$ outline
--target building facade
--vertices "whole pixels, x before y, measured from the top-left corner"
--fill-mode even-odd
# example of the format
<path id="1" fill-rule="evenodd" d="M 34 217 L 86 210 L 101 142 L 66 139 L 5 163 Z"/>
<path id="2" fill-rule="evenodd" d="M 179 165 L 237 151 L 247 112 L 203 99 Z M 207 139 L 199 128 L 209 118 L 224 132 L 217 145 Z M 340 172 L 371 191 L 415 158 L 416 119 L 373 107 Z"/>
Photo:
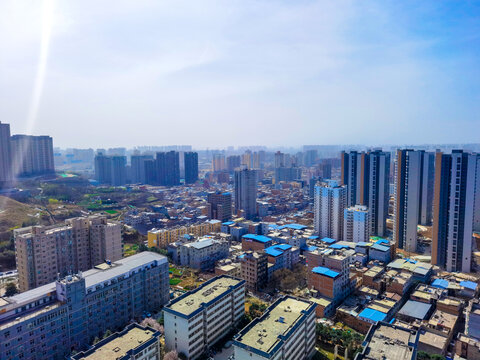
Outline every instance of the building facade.
<path id="1" fill-rule="evenodd" d="M 369 207 L 370 211 L 370 233 L 379 236 L 384 236 L 386 231 L 386 221 L 388 214 L 390 159 L 390 154 L 379 150 L 374 150 L 366 153 L 354 151 L 341 153 L 341 177 L 343 185 L 347 185 L 347 206 L 364 205 Z"/>
<path id="2" fill-rule="evenodd" d="M 346 207 L 346 202 L 347 188 L 344 186 L 339 186 L 337 182 L 329 179 L 327 182 L 322 182 L 315 186 L 314 207 L 314 221 L 315 231 L 321 238 L 328 237 L 337 240 L 343 240 L 344 215 L 344 211 Z"/>
<path id="3" fill-rule="evenodd" d="M 251 170 L 244 168 L 236 170 L 234 175 L 235 195 L 235 213 L 237 214 L 242 213 L 246 219 L 251 219 L 255 217 L 257 213 L 256 209 L 257 189 L 257 174 L 255 170 Z"/>
<path id="4" fill-rule="evenodd" d="M 406 149 L 397 151 L 395 163 L 395 183 L 394 206 L 394 229 L 393 238 L 399 248 L 411 252 L 417 252 L 417 227 L 421 222 L 422 208 L 425 208 L 424 213 L 431 213 L 431 203 L 423 204 L 424 198 L 427 202 L 433 198 L 428 194 L 431 181 L 428 177 L 432 175 L 432 170 L 428 169 L 424 171 L 425 166 L 430 166 L 430 160 L 432 155 L 423 151 Z"/>
<path id="5" fill-rule="evenodd" d="M 208 221 L 202 222 L 186 226 L 180 226 L 172 228 L 160 229 L 153 229 L 149 231 L 147 235 L 148 247 L 153 247 L 166 248 L 167 245 L 176 241 L 185 235 L 192 235 L 195 237 L 201 237 L 209 234 L 221 232 L 221 221 L 217 220 L 210 220 Z"/>
<path id="6" fill-rule="evenodd" d="M 359 205 L 358 205 L 345 209 L 344 214 L 344 241 L 361 242 L 365 242 L 369 241 L 370 235 L 370 212 L 367 206 Z"/>
<path id="7" fill-rule="evenodd" d="M 53 139 L 49 136 L 12 135 L 10 139 L 11 143 L 12 161 L 13 170 L 15 176 L 25 176 L 51 174 L 55 172 L 53 150 Z"/>
<path id="8" fill-rule="evenodd" d="M 12 154 L 10 138 L 10 124 L 0 123 L 0 189 L 3 188 L 10 187 L 12 183 L 13 179 L 12 172 Z"/>
<path id="9" fill-rule="evenodd" d="M 73 351 L 85 351 L 96 337 L 101 337 L 107 329 L 114 331 L 121 330 L 133 319 L 140 319 L 143 313 L 157 311 L 169 301 L 169 279 L 167 258 L 155 253 L 143 252 L 115 262 L 102 264 L 93 269 L 74 275 L 70 275 L 53 283 L 6 298 L 1 298 L 0 305 L 0 358 L 5 360 L 22 359 L 63 359 Z"/>
<path id="10" fill-rule="evenodd" d="M 213 345 L 233 328 L 240 320 L 245 312 L 245 281 L 224 275 L 207 281 L 196 289 L 188 292 L 172 301 L 164 309 L 165 344 L 167 351 L 174 350 L 185 355 L 190 360 L 198 359 L 209 347 Z"/>
<path id="11" fill-rule="evenodd" d="M 230 243 L 228 237 L 219 235 L 215 237 L 207 237 L 191 242 L 175 242 L 168 245 L 167 248 L 168 253 L 172 258 L 175 263 L 182 266 L 186 266 L 204 271 L 213 270 L 215 266 L 216 261 L 227 258 L 229 254 Z"/>
<path id="12" fill-rule="evenodd" d="M 185 180 L 185 184 L 191 184 L 195 183 L 198 179 L 198 153 L 194 152 L 185 152 L 184 155 Z"/>
<path id="13" fill-rule="evenodd" d="M 267 267 L 268 269 L 268 262 L 266 254 L 263 252 L 248 251 L 240 257 L 241 267 L 241 278 L 245 280 L 247 289 L 253 291 L 257 291 L 261 289 L 266 285 L 268 278 Z"/>
<path id="14" fill-rule="evenodd" d="M 156 171 L 157 175 L 156 180 L 158 185 L 167 186 L 175 186 L 180 185 L 180 170 L 179 153 L 175 151 L 170 151 L 168 152 L 157 152 L 156 157 Z"/>
<path id="15" fill-rule="evenodd" d="M 147 183 L 146 180 L 146 173 L 145 162 L 153 160 L 153 156 L 151 155 L 132 155 L 131 158 L 131 177 L 132 183 L 139 183 L 143 184 Z"/>
<path id="16" fill-rule="evenodd" d="M 455 150 L 450 155 L 437 152 L 436 157 L 435 191 L 432 252 L 432 264 L 439 265 L 448 271 L 471 272 L 473 234 L 480 219 L 479 199 L 480 195 L 480 155 L 467 153 L 460 150 Z"/>
<path id="17" fill-rule="evenodd" d="M 24 291 L 50 283 L 59 276 L 64 276 L 89 269 L 107 260 L 114 261 L 121 259 L 123 254 L 121 224 L 108 221 L 105 216 L 92 216 L 86 217 L 69 219 L 63 224 L 51 226 L 36 226 L 18 229 L 14 230 L 14 237 L 16 253 L 16 260 L 19 277 L 19 289 Z"/>
<path id="18" fill-rule="evenodd" d="M 221 192 L 212 192 L 207 195 L 207 201 L 209 205 L 209 219 L 216 219 L 225 222 L 231 218 L 232 214 L 232 198 L 231 193 L 227 192 L 219 193 Z"/>

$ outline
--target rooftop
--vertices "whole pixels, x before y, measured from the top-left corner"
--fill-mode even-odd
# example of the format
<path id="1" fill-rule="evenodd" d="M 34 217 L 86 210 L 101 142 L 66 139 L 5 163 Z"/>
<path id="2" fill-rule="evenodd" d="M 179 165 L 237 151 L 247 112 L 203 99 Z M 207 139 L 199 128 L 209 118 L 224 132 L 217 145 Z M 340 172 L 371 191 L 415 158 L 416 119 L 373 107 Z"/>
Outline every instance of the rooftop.
<path id="1" fill-rule="evenodd" d="M 264 243 L 271 241 L 272 240 L 268 237 L 263 235 L 249 234 L 247 234 L 242 237 L 245 239 L 252 240 Z"/>
<path id="2" fill-rule="evenodd" d="M 276 257 L 277 256 L 281 255 L 285 251 L 292 248 L 292 246 L 287 244 L 278 244 L 269 247 L 265 249 L 265 253 L 269 254 L 268 255 Z"/>
<path id="3" fill-rule="evenodd" d="M 316 305 L 310 302 L 290 297 L 284 297 L 269 307 L 261 317 L 256 319 L 245 328 L 235 337 L 235 346 L 245 346 L 251 349 L 256 349 L 265 353 L 270 353 L 275 350 L 275 346 L 284 341 L 283 337 L 288 335 L 298 321 L 302 319 L 306 311 L 311 310 L 313 311 Z"/>
<path id="4" fill-rule="evenodd" d="M 150 328 L 143 328 L 136 324 L 133 325 L 136 325 L 120 333 L 114 334 L 93 346 L 92 348 L 85 352 L 79 353 L 75 359 L 102 360 L 115 360 L 127 355 L 128 352 L 143 345 L 148 341 L 154 339 L 159 336 L 159 333 Z"/>
<path id="5" fill-rule="evenodd" d="M 205 304 L 206 304 L 229 291 L 231 288 L 245 281 L 227 276 L 219 276 L 203 284 L 195 290 L 190 291 L 174 300 L 166 307 L 167 312 L 169 309 L 186 316 L 190 315 L 201 308 Z"/>
<path id="6" fill-rule="evenodd" d="M 367 335 L 365 344 L 364 345 L 364 351 L 360 354 L 359 359 L 378 360 L 378 359 L 405 360 L 412 360 L 416 358 L 414 350 L 416 347 L 418 340 L 418 333 L 404 328 L 383 323 L 379 323 L 376 327 L 372 327 Z"/>
<path id="7" fill-rule="evenodd" d="M 340 275 L 339 273 L 328 268 L 319 266 L 312 269 L 312 272 L 318 274 L 333 278 L 335 278 Z"/>
<path id="8" fill-rule="evenodd" d="M 358 316 L 375 322 L 382 321 L 386 318 L 387 315 L 385 313 L 375 309 L 371 308 L 366 308 L 361 312 L 360 312 Z"/>
<path id="9" fill-rule="evenodd" d="M 431 304 L 428 304 L 421 302 L 410 300 L 408 300 L 398 313 L 398 314 L 408 316 L 416 319 L 423 320 L 425 319 L 430 310 L 432 306 Z"/>

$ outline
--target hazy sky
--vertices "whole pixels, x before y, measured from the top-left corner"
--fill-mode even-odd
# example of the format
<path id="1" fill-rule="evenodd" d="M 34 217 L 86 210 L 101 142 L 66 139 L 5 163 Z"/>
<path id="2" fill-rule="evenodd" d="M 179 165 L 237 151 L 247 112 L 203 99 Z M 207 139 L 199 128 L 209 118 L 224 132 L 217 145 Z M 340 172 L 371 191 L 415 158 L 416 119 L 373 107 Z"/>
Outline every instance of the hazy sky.
<path id="1" fill-rule="evenodd" d="M 1 0 L 0 5 L 0 121 L 10 123 L 12 133 L 50 134 L 56 147 L 92 147 L 184 144 L 214 148 L 230 145 L 270 145 L 334 144 L 441 143 L 480 142 L 480 1 L 386 1 L 223 0 L 219 1 L 175 1 Z"/>

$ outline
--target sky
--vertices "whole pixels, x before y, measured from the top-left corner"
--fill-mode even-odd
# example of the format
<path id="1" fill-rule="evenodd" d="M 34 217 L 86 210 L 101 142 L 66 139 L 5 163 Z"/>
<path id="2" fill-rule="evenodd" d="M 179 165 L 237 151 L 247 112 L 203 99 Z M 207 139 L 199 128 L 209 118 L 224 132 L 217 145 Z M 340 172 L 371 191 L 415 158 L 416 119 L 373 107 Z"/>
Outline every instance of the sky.
<path id="1" fill-rule="evenodd" d="M 233 145 L 300 146 L 304 144 L 408 144 L 480 142 L 480 1 L 397 1 L 382 0 L 288 1 L 214 0 L 210 1 L 114 0 L 1 0 L 0 5 L 0 121 L 11 125 L 11 132 L 53 136 L 55 147 L 101 148 L 123 146 L 190 144 L 197 148 L 219 148 Z"/>

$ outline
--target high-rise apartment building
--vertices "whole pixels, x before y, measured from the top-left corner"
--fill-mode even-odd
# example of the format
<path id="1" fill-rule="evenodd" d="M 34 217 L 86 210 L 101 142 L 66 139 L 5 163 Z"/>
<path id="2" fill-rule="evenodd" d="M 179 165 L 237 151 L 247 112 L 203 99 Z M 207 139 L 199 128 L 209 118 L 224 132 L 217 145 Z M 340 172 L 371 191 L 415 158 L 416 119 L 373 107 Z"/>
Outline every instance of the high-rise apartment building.
<path id="1" fill-rule="evenodd" d="M 131 158 L 131 174 L 132 182 L 135 183 L 139 183 L 143 184 L 147 183 L 146 180 L 145 162 L 148 160 L 153 160 L 153 156 L 151 155 L 132 155 Z"/>
<path id="2" fill-rule="evenodd" d="M 236 168 L 240 167 L 241 163 L 241 157 L 238 155 L 231 155 L 233 156 L 228 156 L 226 160 L 227 164 L 227 170 L 232 173 L 233 173 Z"/>
<path id="3" fill-rule="evenodd" d="M 184 155 L 185 178 L 185 184 L 191 184 L 195 183 L 198 179 L 198 153 L 194 152 L 185 152 Z"/>
<path id="4" fill-rule="evenodd" d="M 125 327 L 132 319 L 140 320 L 144 313 L 157 311 L 169 301 L 169 283 L 168 262 L 166 257 L 152 252 L 144 252 L 113 262 L 100 264 L 93 269 L 64 278 L 14 296 L 0 299 L 0 358 L 33 360 L 38 359 L 65 359 L 71 352 L 87 350 L 96 337 L 102 336 L 108 329 L 112 330 Z"/>
<path id="5" fill-rule="evenodd" d="M 434 174 L 431 168 L 431 154 L 418 150 L 403 149 L 397 151 L 395 163 L 395 183 L 394 206 L 394 228 L 393 239 L 399 248 L 411 252 L 417 252 L 417 227 L 421 222 L 422 208 L 425 208 L 424 214 L 430 213 L 432 204 L 427 201 L 432 201 L 431 188 L 431 179 L 428 178 Z"/>
<path id="6" fill-rule="evenodd" d="M 284 167 L 285 165 L 285 154 L 279 151 L 277 151 L 274 156 L 274 167 L 277 168 Z"/>
<path id="7" fill-rule="evenodd" d="M 432 254 L 432 263 L 440 266 L 448 271 L 459 272 L 471 272 L 472 252 L 473 232 L 478 230 L 480 218 L 480 155 L 467 153 L 460 150 L 453 150 L 451 154 L 436 153 L 436 164 L 433 229 Z"/>
<path id="8" fill-rule="evenodd" d="M 232 197 L 230 192 L 213 192 L 208 194 L 207 199 L 209 206 L 209 219 L 216 219 L 224 222 L 230 219 L 232 215 Z"/>
<path id="9" fill-rule="evenodd" d="M 218 153 L 217 154 L 213 154 L 212 165 L 212 170 L 215 172 L 220 172 L 224 170 L 225 170 L 226 166 L 225 165 L 225 158 L 224 154 Z"/>
<path id="10" fill-rule="evenodd" d="M 0 188 L 12 186 L 11 185 L 13 179 L 12 172 L 12 157 L 10 137 L 10 124 L 2 124 L 0 121 Z"/>
<path id="11" fill-rule="evenodd" d="M 157 177 L 156 160 L 154 159 L 149 159 L 144 161 L 145 182 L 145 184 L 155 185 L 157 182 Z"/>
<path id="12" fill-rule="evenodd" d="M 179 157 L 179 153 L 174 151 L 170 151 L 168 152 L 158 152 L 156 155 L 156 159 L 157 181 L 159 185 L 168 186 L 176 186 L 180 184 L 180 174 Z"/>
<path id="13" fill-rule="evenodd" d="M 340 186 L 337 181 L 332 180 L 328 180 L 315 186 L 314 205 L 314 219 L 315 231 L 321 238 L 328 237 L 337 240 L 343 240 L 344 212 L 346 206 L 346 201 L 347 191 L 346 186 Z"/>
<path id="14" fill-rule="evenodd" d="M 164 309 L 165 346 L 168 351 L 174 350 L 185 355 L 190 360 L 198 359 L 202 354 L 230 331 L 240 320 L 245 312 L 245 281 L 228 276 L 223 274 L 204 283 L 196 289 L 188 292 L 172 301 Z"/>
<path id="15" fill-rule="evenodd" d="M 274 171 L 275 183 L 279 183 L 279 182 L 283 181 L 287 182 L 296 180 L 301 178 L 301 169 L 297 167 L 276 167 Z"/>
<path id="16" fill-rule="evenodd" d="M 51 174 L 55 172 L 54 164 L 53 145 L 53 139 L 49 136 L 12 135 L 10 139 L 11 143 L 12 160 L 13 172 L 15 176 L 23 176 L 38 175 Z"/>
<path id="17" fill-rule="evenodd" d="M 126 184 L 126 167 L 127 161 L 126 156 L 112 156 L 111 158 L 112 170 L 112 174 L 111 185 L 116 186 L 121 186 Z"/>
<path id="18" fill-rule="evenodd" d="M 97 181 L 101 184 L 106 184 L 116 186 L 121 186 L 126 184 L 126 163 L 127 161 L 125 156 L 113 155 L 115 156 L 106 156 L 102 153 L 98 153 L 95 157 L 95 177 Z"/>
<path id="19" fill-rule="evenodd" d="M 21 291 L 32 289 L 49 283 L 57 279 L 58 275 L 64 276 L 89 269 L 98 264 L 107 261 L 115 261 L 122 258 L 122 236 L 120 224 L 107 221 L 106 217 L 102 216 L 85 217 L 68 219 L 64 224 L 49 226 L 36 226 L 18 229 L 14 230 L 14 236 L 17 266 L 19 277 L 19 287 Z"/>
<path id="20" fill-rule="evenodd" d="M 349 152 L 342 152 L 341 157 L 341 174 L 342 184 L 347 186 L 347 206 L 350 207 L 357 205 L 367 205 L 370 211 L 370 231 L 371 235 L 384 236 L 386 232 L 386 221 L 388 214 L 390 159 L 390 154 L 379 150 L 366 152 L 353 151 Z"/>
<path id="21" fill-rule="evenodd" d="M 370 237 L 370 230 L 369 226 L 370 222 L 370 212 L 367 206 L 358 205 L 344 209 L 344 241 L 361 242 L 368 242 Z"/>
<path id="22" fill-rule="evenodd" d="M 251 219 L 255 217 L 257 213 L 256 208 L 257 186 L 257 174 L 255 170 L 251 170 L 244 167 L 236 170 L 234 175 L 235 191 L 235 214 L 242 212 L 244 217 L 248 219 Z"/>

